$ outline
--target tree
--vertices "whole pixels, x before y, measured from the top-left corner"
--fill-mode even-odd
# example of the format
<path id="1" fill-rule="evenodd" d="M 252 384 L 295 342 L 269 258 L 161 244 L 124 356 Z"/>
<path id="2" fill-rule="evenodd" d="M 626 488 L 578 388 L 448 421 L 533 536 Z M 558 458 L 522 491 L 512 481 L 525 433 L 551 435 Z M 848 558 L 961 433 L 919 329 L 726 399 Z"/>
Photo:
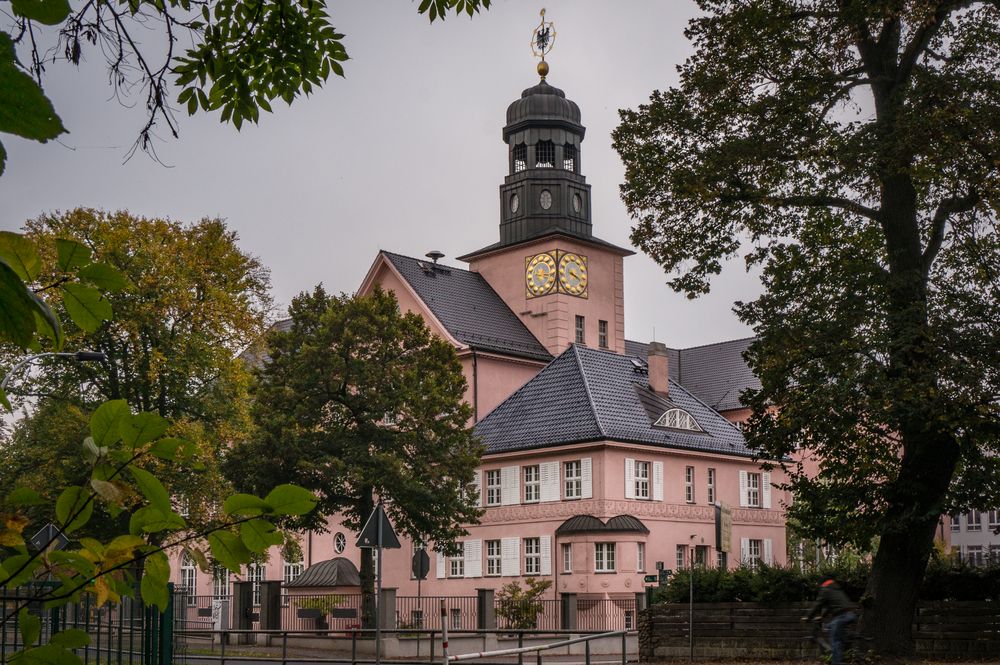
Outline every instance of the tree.
<path id="1" fill-rule="evenodd" d="M 190 517 L 196 525 L 210 521 L 216 502 L 228 489 L 217 465 L 222 447 L 246 434 L 251 422 L 248 407 L 249 369 L 237 354 L 263 333 L 265 316 L 271 311 L 268 270 L 237 246 L 238 237 L 219 219 L 207 219 L 188 225 L 170 221 L 136 217 L 128 213 L 78 209 L 63 214 L 45 215 L 27 223 L 28 240 L 43 248 L 35 287 L 64 282 L 71 274 L 55 252 L 55 238 L 73 238 L 79 253 L 111 269 L 118 292 L 107 294 L 102 301 L 113 319 L 89 331 L 70 323 L 63 334 L 70 348 L 105 352 L 105 363 L 56 363 L 20 384 L 18 392 L 37 398 L 34 415 L 19 422 L 11 446 L 0 452 L 5 469 L 35 469 L 28 477 L 0 471 L 0 492 L 34 477 L 32 487 L 44 493 L 59 487 L 48 482 L 65 472 L 86 473 L 73 461 L 88 415 L 103 401 L 123 399 L 139 410 L 152 412 L 172 421 L 171 433 L 194 442 L 196 473 L 172 474 L 167 467 L 159 470 L 174 496 L 185 496 Z M 80 299 L 48 289 L 40 292 L 57 314 L 76 311 Z M 75 426 L 60 427 L 74 410 L 78 415 Z M 76 485 L 84 478 L 64 478 Z M 49 450 L 40 456 L 38 445 Z M 55 451 L 71 456 L 63 460 Z"/>
<path id="2" fill-rule="evenodd" d="M 477 499 L 470 484 L 481 452 L 467 424 L 472 412 L 464 399 L 466 382 L 453 347 L 432 334 L 418 315 L 401 313 L 394 295 L 380 290 L 369 296 L 328 296 L 321 286 L 295 297 L 290 308 L 290 329 L 268 334 L 265 347 L 270 359 L 261 367 L 254 397 L 255 436 L 233 448 L 224 464 L 237 489 L 260 492 L 291 479 L 318 494 L 318 509 L 303 526 L 324 529 L 326 516 L 341 514 L 349 528 L 359 530 L 379 498 L 397 529 L 419 542 L 433 541 L 437 550 L 453 551 L 455 539 L 465 533 L 461 525 L 478 521 Z M 371 557 L 362 557 L 361 574 L 363 591 L 372 592 L 374 580 Z"/>
<path id="3" fill-rule="evenodd" d="M 680 85 L 652 95 L 649 104 L 623 112 L 613 141 L 627 168 L 621 196 L 637 222 L 631 239 L 668 270 L 680 273 L 669 284 L 693 297 L 708 290 L 710 277 L 746 243 L 748 263 L 762 267 L 765 294 L 754 302 L 737 304 L 737 312 L 760 336 L 747 355 L 763 386 L 745 396 L 755 411 L 748 440 L 767 458 L 778 459 L 808 445 L 822 460 L 818 478 L 806 477 L 801 466 L 788 464 L 796 502 L 788 510 L 812 536 L 862 547 L 879 535 L 861 628 L 886 652 L 909 652 L 911 618 L 939 516 L 948 511 L 1000 499 L 997 459 L 1000 416 L 1000 238 L 997 231 L 1000 187 L 1000 5 L 991 1 L 904 0 L 701 0 L 705 16 L 693 20 L 686 31 L 697 51 L 680 68 Z"/>
<path id="4" fill-rule="evenodd" d="M 76 65 L 92 51 L 104 57 L 115 95 L 124 99 L 137 90 L 145 95 L 146 120 L 132 149 L 152 150 L 153 131 L 159 126 L 177 138 L 179 125 L 174 115 L 174 102 L 192 114 L 198 111 L 220 111 L 221 122 L 232 122 L 238 130 L 244 121 L 258 122 L 260 111 L 271 112 L 271 103 L 280 98 L 290 105 L 301 93 L 307 95 L 334 74 L 344 76 L 343 62 L 349 59 L 341 35 L 332 25 L 325 0 L 168 0 L 164 2 L 125 1 L 11 0 L 9 14 L 13 20 L 10 32 L 0 31 L 0 131 L 45 143 L 67 131 L 41 86 L 46 67 L 62 59 Z M 452 12 L 471 16 L 490 5 L 490 0 L 421 0 L 417 10 L 433 21 Z M 0 176 L 4 168 L 6 154 L 0 143 Z"/>
<path id="5" fill-rule="evenodd" d="M 538 616 L 544 612 L 542 598 L 546 592 L 552 585 L 552 580 L 543 580 L 529 577 L 525 579 L 526 586 L 522 589 L 520 583 L 516 580 L 502 586 L 496 594 L 496 614 L 502 621 L 505 628 L 515 630 L 535 630 L 538 626 Z"/>

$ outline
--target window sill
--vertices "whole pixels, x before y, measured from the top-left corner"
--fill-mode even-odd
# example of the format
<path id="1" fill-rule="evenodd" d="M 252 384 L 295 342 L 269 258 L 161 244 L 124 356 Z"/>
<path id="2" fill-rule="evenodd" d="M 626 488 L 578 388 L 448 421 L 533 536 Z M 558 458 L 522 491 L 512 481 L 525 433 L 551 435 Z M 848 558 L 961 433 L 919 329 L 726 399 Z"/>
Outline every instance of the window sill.
<path id="1" fill-rule="evenodd" d="M 595 570 L 593 574 L 602 575 L 607 575 L 616 574 L 617 572 L 616 570 L 606 571 L 599 571 Z"/>

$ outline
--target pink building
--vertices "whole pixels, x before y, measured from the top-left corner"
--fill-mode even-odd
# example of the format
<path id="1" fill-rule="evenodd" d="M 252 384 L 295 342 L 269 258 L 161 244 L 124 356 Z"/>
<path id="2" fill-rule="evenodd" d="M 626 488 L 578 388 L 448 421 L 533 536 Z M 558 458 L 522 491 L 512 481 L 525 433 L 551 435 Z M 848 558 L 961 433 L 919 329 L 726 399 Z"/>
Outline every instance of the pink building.
<path id="1" fill-rule="evenodd" d="M 593 236 L 589 188 L 579 166 L 584 131 L 577 106 L 543 79 L 509 106 L 503 136 L 508 148 L 509 172 L 500 188 L 500 241 L 461 257 L 468 269 L 392 253 L 379 252 L 358 291 L 367 294 L 377 285 L 395 293 L 402 309 L 420 314 L 435 333 L 454 344 L 467 377 L 476 430 L 487 450 L 477 474 L 484 514 L 479 525 L 470 525 L 459 557 L 432 556 L 431 573 L 422 586 L 423 595 L 465 597 L 529 576 L 552 580 L 551 600 L 573 593 L 580 600 L 632 600 L 658 565 L 671 570 L 695 563 L 734 566 L 742 562 L 785 563 L 784 494 L 771 486 L 778 478 L 758 468 L 737 424 L 748 416 L 739 399 L 740 390 L 758 384 L 741 357 L 749 339 L 680 350 L 625 340 L 623 259 L 634 253 Z M 304 561 L 284 562 L 276 551 L 264 567 L 248 570 L 247 578 L 289 581 L 319 563 L 340 558 L 358 565 L 363 552 L 354 547 L 355 536 L 330 519 L 330 533 L 305 535 L 302 544 Z M 409 572 L 413 545 L 405 541 L 403 549 L 385 552 L 383 585 L 403 596 L 416 596 L 417 582 Z M 732 507 L 732 540 L 728 551 L 720 551 L 715 528 L 716 503 Z M 178 580 L 206 594 L 224 595 L 224 579 L 200 580 L 190 565 Z"/>

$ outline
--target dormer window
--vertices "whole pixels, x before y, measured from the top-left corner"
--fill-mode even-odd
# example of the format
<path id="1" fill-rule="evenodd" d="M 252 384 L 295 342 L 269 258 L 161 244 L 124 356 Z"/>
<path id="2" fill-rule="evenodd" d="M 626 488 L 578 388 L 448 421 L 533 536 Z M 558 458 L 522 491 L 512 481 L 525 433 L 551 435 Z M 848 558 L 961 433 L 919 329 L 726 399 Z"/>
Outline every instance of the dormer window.
<path id="1" fill-rule="evenodd" d="M 575 146 L 566 143 L 563 148 L 563 169 L 571 172 L 575 172 L 576 154 Z"/>
<path id="2" fill-rule="evenodd" d="M 513 157 L 512 172 L 517 173 L 526 170 L 527 166 L 527 146 L 524 144 L 516 144 L 513 149 Z"/>
<path id="3" fill-rule="evenodd" d="M 555 145 L 550 141 L 539 141 L 536 145 L 536 161 L 535 168 L 555 168 Z"/>
<path id="4" fill-rule="evenodd" d="M 702 429 L 691 415 L 685 410 L 678 408 L 673 408 L 668 410 L 660 416 L 654 424 L 654 426 L 701 432 Z"/>

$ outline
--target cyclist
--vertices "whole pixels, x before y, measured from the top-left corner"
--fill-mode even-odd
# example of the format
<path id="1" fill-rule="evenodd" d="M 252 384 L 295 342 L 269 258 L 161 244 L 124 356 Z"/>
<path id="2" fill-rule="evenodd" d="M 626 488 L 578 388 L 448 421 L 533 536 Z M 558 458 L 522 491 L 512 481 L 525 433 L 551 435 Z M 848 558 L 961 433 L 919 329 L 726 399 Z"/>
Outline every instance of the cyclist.
<path id="1" fill-rule="evenodd" d="M 856 606 L 830 575 L 824 575 L 816 601 L 810 613 L 802 619 L 809 622 L 818 616 L 822 619 L 829 617 L 828 627 L 831 646 L 831 658 L 830 665 L 841 665 L 846 630 L 848 625 L 857 621 Z"/>

